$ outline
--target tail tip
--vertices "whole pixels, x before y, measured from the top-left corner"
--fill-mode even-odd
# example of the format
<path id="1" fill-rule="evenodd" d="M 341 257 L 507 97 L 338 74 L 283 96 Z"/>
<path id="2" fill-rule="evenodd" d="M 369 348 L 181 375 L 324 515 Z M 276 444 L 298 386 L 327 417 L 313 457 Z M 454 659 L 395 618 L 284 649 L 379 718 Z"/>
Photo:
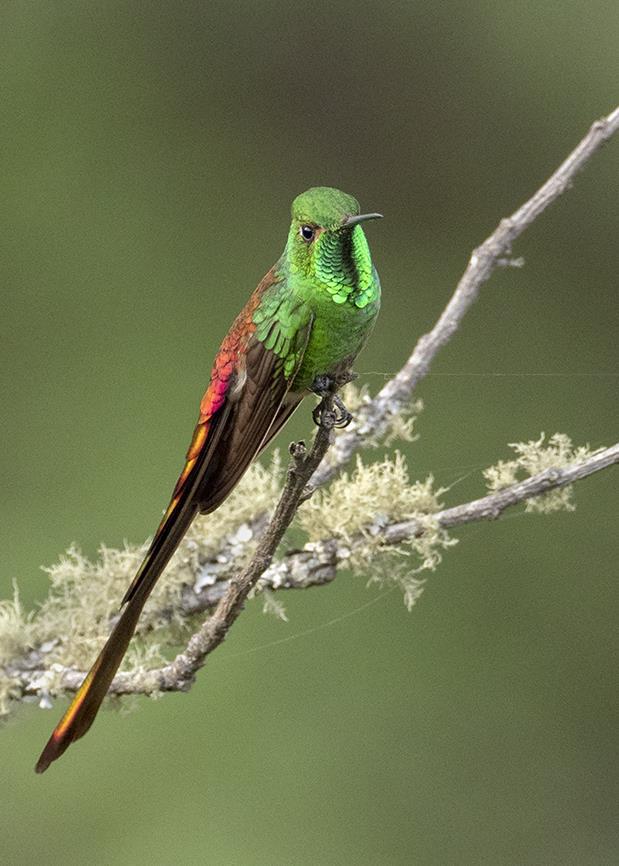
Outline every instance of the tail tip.
<path id="1" fill-rule="evenodd" d="M 35 774 L 41 774 L 45 772 L 48 768 L 54 759 L 54 758 L 46 755 L 45 750 L 39 758 L 34 768 Z"/>
<path id="2" fill-rule="evenodd" d="M 58 740 L 53 733 L 41 754 L 34 768 L 36 774 L 42 774 L 47 770 L 51 763 L 60 757 L 68 747 L 70 740 Z"/>

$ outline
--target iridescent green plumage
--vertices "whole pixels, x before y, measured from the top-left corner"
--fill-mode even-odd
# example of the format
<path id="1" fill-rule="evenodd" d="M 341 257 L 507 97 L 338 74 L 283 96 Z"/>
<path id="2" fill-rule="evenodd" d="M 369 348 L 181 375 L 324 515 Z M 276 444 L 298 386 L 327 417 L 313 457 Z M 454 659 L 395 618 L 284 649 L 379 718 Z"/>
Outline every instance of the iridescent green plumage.
<path id="1" fill-rule="evenodd" d="M 212 368 L 210 382 L 200 406 L 200 413 L 184 466 L 167 509 L 143 561 L 124 598 L 125 607 L 103 649 L 39 758 L 36 772 L 42 772 L 89 729 L 125 653 L 143 607 L 156 582 L 197 512 L 212 512 L 225 499 L 257 454 L 265 447 L 316 382 L 347 372 L 366 340 L 376 318 L 380 303 L 380 285 L 360 223 L 379 214 L 360 215 L 357 200 L 339 190 L 316 186 L 296 198 L 292 206 L 292 220 L 287 243 L 281 258 L 262 280 L 224 338 Z"/>
<path id="2" fill-rule="evenodd" d="M 297 393 L 309 388 L 317 375 L 334 374 L 350 365 L 362 347 L 372 328 L 380 307 L 380 285 L 361 223 L 353 221 L 360 213 L 359 204 L 354 198 L 338 190 L 326 187 L 317 187 L 309 190 L 296 198 L 292 206 L 292 221 L 285 250 L 275 269 L 279 279 L 272 289 L 274 299 L 268 312 L 259 308 L 254 315 L 262 318 L 261 331 L 265 330 L 267 318 L 277 318 L 285 332 L 290 334 L 307 323 L 309 316 L 314 318 L 301 366 L 295 376 L 292 388 Z M 304 225 L 315 229 L 314 239 L 307 241 L 300 232 Z M 281 299 L 281 312 L 276 308 L 277 298 Z"/>

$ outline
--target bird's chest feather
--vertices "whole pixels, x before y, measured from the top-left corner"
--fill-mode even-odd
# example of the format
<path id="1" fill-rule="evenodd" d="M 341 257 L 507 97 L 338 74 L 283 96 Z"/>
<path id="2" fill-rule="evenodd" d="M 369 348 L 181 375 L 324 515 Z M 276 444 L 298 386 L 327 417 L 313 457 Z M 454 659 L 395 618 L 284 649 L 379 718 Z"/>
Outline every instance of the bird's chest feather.
<path id="1" fill-rule="evenodd" d="M 350 365 L 363 346 L 372 328 L 378 312 L 379 303 L 378 298 L 372 303 L 360 308 L 351 301 L 336 304 L 329 296 L 312 298 L 311 306 L 314 318 L 310 336 L 305 351 L 301 366 L 295 378 L 294 390 L 309 387 L 317 375 L 338 373 Z"/>

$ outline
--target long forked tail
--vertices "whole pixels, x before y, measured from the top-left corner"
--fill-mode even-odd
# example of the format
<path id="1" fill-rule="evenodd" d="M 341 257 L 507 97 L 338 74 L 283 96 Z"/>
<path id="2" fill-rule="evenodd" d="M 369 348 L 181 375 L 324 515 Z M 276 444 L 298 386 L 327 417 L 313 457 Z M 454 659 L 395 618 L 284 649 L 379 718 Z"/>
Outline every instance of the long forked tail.
<path id="1" fill-rule="evenodd" d="M 127 649 L 143 607 L 156 582 L 179 543 L 196 513 L 197 507 L 187 501 L 176 513 L 166 515 L 125 598 L 126 605 L 108 639 L 65 714 L 53 732 L 41 754 L 35 767 L 37 773 L 43 773 L 50 764 L 64 753 L 71 743 L 84 735 L 90 728 Z"/>

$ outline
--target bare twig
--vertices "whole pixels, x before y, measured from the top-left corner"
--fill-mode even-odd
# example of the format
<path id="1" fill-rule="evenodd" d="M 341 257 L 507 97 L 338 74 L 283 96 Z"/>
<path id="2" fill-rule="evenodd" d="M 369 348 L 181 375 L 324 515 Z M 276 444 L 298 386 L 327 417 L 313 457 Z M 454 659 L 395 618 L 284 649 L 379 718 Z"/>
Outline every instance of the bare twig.
<path id="1" fill-rule="evenodd" d="M 370 438 L 380 437 L 388 428 L 390 420 L 408 404 L 417 385 L 425 377 L 436 354 L 453 336 L 466 313 L 477 298 L 482 285 L 489 279 L 495 269 L 511 257 L 511 245 L 543 211 L 570 187 L 575 177 L 593 155 L 619 128 L 619 106 L 614 111 L 594 123 L 587 134 L 567 158 L 535 194 L 509 217 L 502 220 L 492 234 L 472 253 L 468 265 L 451 298 L 431 331 L 419 339 L 412 353 L 400 371 L 385 385 L 374 399 L 359 409 L 353 424 L 345 434 L 338 436 L 328 456 L 314 475 L 312 484 L 317 486 L 328 482 L 361 446 Z"/>
<path id="2" fill-rule="evenodd" d="M 299 589 L 332 581 L 335 577 L 339 566 L 347 564 L 350 554 L 351 540 L 328 539 L 306 545 L 302 551 L 291 552 L 272 568 L 270 564 L 275 549 L 294 514 L 300 493 L 311 470 L 311 464 L 328 444 L 328 433 L 320 430 L 309 456 L 298 445 L 280 503 L 253 559 L 239 577 L 230 582 L 214 613 L 191 639 L 186 649 L 169 664 L 159 669 L 116 674 L 109 693 L 118 695 L 187 690 L 205 659 L 224 639 L 230 627 L 238 616 L 250 590 L 259 578 L 275 589 Z M 551 468 L 487 496 L 440 511 L 431 516 L 439 527 L 447 528 L 498 518 L 506 509 L 547 492 L 573 483 L 619 462 L 619 443 L 592 455 L 587 459 L 558 468 Z M 386 524 L 377 539 L 385 545 L 400 544 L 423 532 L 424 528 L 418 520 Z M 45 668 L 33 668 L 34 658 L 30 658 L 29 666 L 14 665 L 10 670 L 11 676 L 18 678 L 24 696 L 38 694 L 46 675 Z M 75 692 L 83 680 L 84 672 L 58 666 L 61 688 Z M 213 606 L 208 593 L 203 598 L 205 609 Z"/>

